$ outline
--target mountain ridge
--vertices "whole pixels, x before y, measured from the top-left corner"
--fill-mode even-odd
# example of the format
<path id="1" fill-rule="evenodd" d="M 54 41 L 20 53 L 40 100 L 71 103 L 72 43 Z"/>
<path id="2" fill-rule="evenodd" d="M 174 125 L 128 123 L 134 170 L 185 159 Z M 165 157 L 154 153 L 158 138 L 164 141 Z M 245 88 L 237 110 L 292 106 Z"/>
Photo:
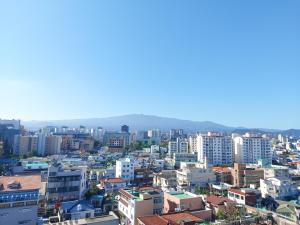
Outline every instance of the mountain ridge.
<path id="1" fill-rule="evenodd" d="M 204 132 L 209 131 L 232 132 L 236 132 L 240 133 L 245 132 L 276 133 L 282 133 L 287 135 L 292 136 L 296 134 L 300 137 L 300 130 L 296 129 L 282 130 L 278 129 L 256 128 L 234 127 L 224 125 L 210 121 L 197 121 L 152 115 L 138 114 L 126 114 L 126 115 L 98 118 L 69 119 L 63 120 L 51 120 L 39 121 L 41 120 L 21 121 L 25 126 L 31 129 L 38 129 L 42 127 L 49 126 L 59 126 L 78 127 L 81 125 L 88 127 L 102 127 L 108 130 L 120 130 L 120 126 L 124 124 L 128 125 L 131 130 L 138 130 L 159 129 L 165 131 L 171 129 L 183 129 L 189 132 L 193 132 L 200 131 Z"/>

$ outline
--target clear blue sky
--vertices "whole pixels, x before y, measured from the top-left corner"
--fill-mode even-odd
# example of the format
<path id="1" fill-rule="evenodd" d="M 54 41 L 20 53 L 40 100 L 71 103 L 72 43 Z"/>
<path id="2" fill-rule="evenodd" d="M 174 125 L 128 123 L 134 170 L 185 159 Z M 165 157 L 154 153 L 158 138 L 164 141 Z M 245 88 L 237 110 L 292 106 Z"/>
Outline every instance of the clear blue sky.
<path id="1" fill-rule="evenodd" d="M 18 1 L 8 0 L 0 2 L 0 118 L 20 118 L 26 120 L 102 117 L 134 113 L 140 113 L 202 121 L 208 120 L 232 126 L 280 128 L 300 128 L 300 0 L 251 0 L 241 1 L 187 0 L 156 0 L 116 1 L 112 0 L 78 1 L 51 0 L 47 1 Z"/>

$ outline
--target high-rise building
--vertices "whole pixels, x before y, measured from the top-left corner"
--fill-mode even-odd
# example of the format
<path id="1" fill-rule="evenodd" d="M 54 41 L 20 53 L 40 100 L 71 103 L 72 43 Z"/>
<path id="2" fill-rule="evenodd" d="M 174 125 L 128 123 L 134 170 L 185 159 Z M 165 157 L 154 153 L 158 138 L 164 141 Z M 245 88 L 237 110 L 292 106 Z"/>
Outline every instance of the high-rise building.
<path id="1" fill-rule="evenodd" d="M 129 133 L 129 126 L 127 125 L 122 125 L 121 128 L 121 132 L 128 133 Z"/>
<path id="2" fill-rule="evenodd" d="M 51 135 L 52 136 L 47 136 L 45 139 L 45 151 L 47 155 L 56 155 L 60 154 L 61 148 L 62 138 L 61 136 L 57 136 Z"/>
<path id="3" fill-rule="evenodd" d="M 170 132 L 169 137 L 170 135 L 170 140 L 172 141 L 177 139 L 178 138 L 186 138 L 186 134 L 185 136 L 183 129 L 171 129 Z"/>
<path id="4" fill-rule="evenodd" d="M 181 138 L 177 138 L 178 148 L 178 153 L 186 153 L 184 154 L 188 153 L 189 146 L 188 144 L 188 140 L 186 139 Z"/>
<path id="5" fill-rule="evenodd" d="M 189 139 L 189 152 L 192 153 L 196 153 L 197 151 L 197 136 L 190 136 Z"/>
<path id="6" fill-rule="evenodd" d="M 37 151 L 38 147 L 38 137 L 36 136 L 27 136 L 15 135 L 14 140 L 14 142 L 13 151 L 15 155 L 23 156 L 26 155 L 26 156 L 35 151 Z"/>
<path id="7" fill-rule="evenodd" d="M 258 135 L 254 134 L 247 133 L 241 137 L 238 137 L 234 138 L 234 147 L 235 161 L 239 163 L 257 163 L 260 158 L 269 164 L 271 164 L 272 160 L 272 157 L 271 144 L 269 140 Z"/>
<path id="8" fill-rule="evenodd" d="M 123 151 L 125 147 L 129 145 L 130 143 L 130 134 L 125 132 L 121 133 L 117 132 L 106 132 L 104 135 L 103 141 L 104 145 L 107 145 L 110 151 Z"/>
<path id="9" fill-rule="evenodd" d="M 203 163 L 206 157 L 208 165 L 229 165 L 233 163 L 233 142 L 230 136 L 224 136 L 223 134 L 219 133 L 212 132 L 208 132 L 208 134 L 199 134 L 197 137 L 197 143 L 198 161 L 202 162 Z"/>
<path id="10" fill-rule="evenodd" d="M 176 153 L 188 153 L 188 140 L 184 138 L 176 138 L 178 139 L 169 141 L 168 148 L 168 152 L 171 156 L 172 155 Z"/>
<path id="11" fill-rule="evenodd" d="M 161 141 L 161 133 L 159 129 L 151 129 L 153 130 L 148 130 L 148 132 L 149 144 L 153 144 L 160 145 Z"/>
<path id="12" fill-rule="evenodd" d="M 3 140 L 0 139 L 0 155 L 1 157 L 4 153 L 4 144 Z"/>
<path id="13" fill-rule="evenodd" d="M 177 141 L 169 141 L 168 146 L 168 151 L 169 155 L 172 155 L 178 152 L 178 145 Z"/>
<path id="14" fill-rule="evenodd" d="M 20 121 L 21 120 L 10 120 L 0 119 L 0 125 L 5 125 L 13 128 L 14 129 L 19 130 L 21 128 Z"/>
<path id="15" fill-rule="evenodd" d="M 20 128 L 18 129 L 16 129 L 17 125 L 9 124 L 5 124 L 1 119 L 2 123 L 0 123 L 0 139 L 3 143 L 3 153 L 12 153 L 13 149 L 14 140 L 14 136 L 20 134 L 21 132 Z"/>

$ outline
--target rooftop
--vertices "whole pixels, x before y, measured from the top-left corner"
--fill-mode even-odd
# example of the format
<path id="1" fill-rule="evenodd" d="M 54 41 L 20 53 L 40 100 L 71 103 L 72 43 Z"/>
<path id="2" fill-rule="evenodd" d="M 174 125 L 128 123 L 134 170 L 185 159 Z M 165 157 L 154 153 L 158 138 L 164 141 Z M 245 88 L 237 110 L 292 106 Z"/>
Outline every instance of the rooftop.
<path id="1" fill-rule="evenodd" d="M 195 197 L 187 193 L 183 192 L 170 192 L 167 194 L 169 194 L 180 199 L 186 199 L 193 198 Z"/>
<path id="2" fill-rule="evenodd" d="M 126 183 L 126 181 L 120 178 L 109 178 L 101 180 L 101 182 L 106 183 Z"/>
<path id="3" fill-rule="evenodd" d="M 1 187 L 3 184 L 3 188 L 0 192 L 10 192 L 18 190 L 29 190 L 40 189 L 41 187 L 41 176 L 39 175 L 33 175 L 29 176 L 1 176 L 0 179 L 0 184 L 2 184 Z M 18 187 L 15 187 L 17 186 L 12 184 L 19 184 Z"/>
<path id="4" fill-rule="evenodd" d="M 228 198 L 219 196 L 211 195 L 207 197 L 206 200 L 207 202 L 212 204 L 215 205 L 223 205 L 225 202 L 230 203 L 234 203 L 234 201 L 233 201 Z"/>
<path id="5" fill-rule="evenodd" d="M 182 222 L 201 222 L 202 220 L 198 217 L 188 212 L 180 212 L 176 213 L 172 213 L 159 216 L 160 215 L 155 215 L 139 217 L 138 219 L 146 225 L 178 225 Z"/>

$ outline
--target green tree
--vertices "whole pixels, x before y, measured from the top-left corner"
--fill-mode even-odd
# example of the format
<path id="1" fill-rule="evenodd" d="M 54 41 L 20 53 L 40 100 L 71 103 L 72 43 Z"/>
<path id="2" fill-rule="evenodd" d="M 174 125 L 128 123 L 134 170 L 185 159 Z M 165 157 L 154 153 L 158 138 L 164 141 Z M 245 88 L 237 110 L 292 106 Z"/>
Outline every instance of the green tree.
<path id="1" fill-rule="evenodd" d="M 221 209 L 219 210 L 218 211 L 216 217 L 217 215 L 217 219 L 222 220 L 227 220 L 227 215 L 225 211 Z"/>
<path id="2" fill-rule="evenodd" d="M 92 184 L 92 185 L 89 189 L 85 194 L 85 198 L 88 199 L 92 196 L 95 195 L 103 194 L 103 190 L 101 190 L 95 185 L 97 184 Z"/>

